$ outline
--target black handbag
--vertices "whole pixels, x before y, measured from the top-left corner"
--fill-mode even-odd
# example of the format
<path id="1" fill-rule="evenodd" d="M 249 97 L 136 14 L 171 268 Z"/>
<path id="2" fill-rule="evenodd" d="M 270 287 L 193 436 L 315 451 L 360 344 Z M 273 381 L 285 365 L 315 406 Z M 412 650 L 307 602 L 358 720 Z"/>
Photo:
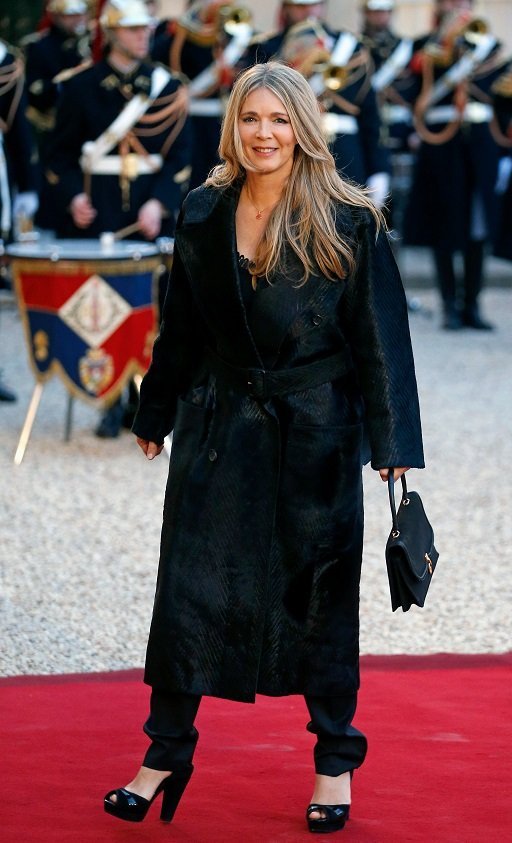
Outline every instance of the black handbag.
<path id="1" fill-rule="evenodd" d="M 398 511 L 396 511 L 393 472 L 390 467 L 388 482 L 389 499 L 392 517 L 392 529 L 387 541 L 385 553 L 390 590 L 392 608 L 394 612 L 400 605 L 405 613 L 413 604 L 423 607 L 427 593 L 439 556 L 434 544 L 434 535 L 432 527 L 427 517 L 419 494 L 414 491 L 408 491 L 405 476 L 401 475 L 402 497 Z"/>

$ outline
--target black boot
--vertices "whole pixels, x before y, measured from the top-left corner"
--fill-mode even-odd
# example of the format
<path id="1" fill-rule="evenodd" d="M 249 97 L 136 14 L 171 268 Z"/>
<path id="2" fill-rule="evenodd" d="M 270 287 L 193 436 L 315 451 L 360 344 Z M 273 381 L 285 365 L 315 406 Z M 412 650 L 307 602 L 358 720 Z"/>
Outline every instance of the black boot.
<path id="1" fill-rule="evenodd" d="M 95 435 L 101 438 L 115 438 L 119 436 L 123 420 L 124 410 L 124 406 L 120 397 L 116 402 L 109 407 L 104 413 L 95 431 Z"/>
<path id="2" fill-rule="evenodd" d="M 17 397 L 15 393 L 8 389 L 2 381 L 0 376 L 0 402 L 13 402 L 17 401 Z"/>
<path id="3" fill-rule="evenodd" d="M 443 302 L 443 315 L 442 328 L 446 330 L 457 330 L 462 327 L 462 322 L 460 313 L 456 303 L 456 279 L 453 261 L 453 253 L 448 249 L 439 247 L 434 249 L 433 253 L 437 272 L 437 278 Z"/>
<path id="4" fill-rule="evenodd" d="M 462 315 L 462 322 L 465 327 L 469 327 L 478 330 L 493 330 L 494 326 L 482 318 L 478 306 L 478 297 L 482 287 L 483 271 L 484 245 L 484 241 L 470 241 L 467 247 L 464 255 L 465 283 L 465 290 L 464 307 Z"/>

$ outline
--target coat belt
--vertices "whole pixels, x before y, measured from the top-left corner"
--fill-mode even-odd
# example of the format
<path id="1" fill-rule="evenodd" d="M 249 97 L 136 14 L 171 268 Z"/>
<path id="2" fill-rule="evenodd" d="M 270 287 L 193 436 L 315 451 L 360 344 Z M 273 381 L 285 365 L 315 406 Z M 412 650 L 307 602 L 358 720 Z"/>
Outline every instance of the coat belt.
<path id="1" fill-rule="evenodd" d="M 238 368 L 225 361 L 211 349 L 207 349 L 206 356 L 206 363 L 211 373 L 230 386 L 241 390 L 256 399 L 264 402 L 272 397 L 315 387 L 339 378 L 352 368 L 352 364 L 347 358 L 347 353 L 342 351 L 328 357 L 294 368 L 278 370 L 267 370 L 255 368 Z"/>

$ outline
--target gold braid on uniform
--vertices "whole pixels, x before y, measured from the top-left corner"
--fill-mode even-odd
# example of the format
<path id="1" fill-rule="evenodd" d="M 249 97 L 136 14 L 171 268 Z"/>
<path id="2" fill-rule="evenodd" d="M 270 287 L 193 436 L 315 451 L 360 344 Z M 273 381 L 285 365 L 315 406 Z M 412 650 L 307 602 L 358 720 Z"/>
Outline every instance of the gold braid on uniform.
<path id="1" fill-rule="evenodd" d="M 8 131 L 13 121 L 22 95 L 24 82 L 24 65 L 20 59 L 16 58 L 11 64 L 4 66 L 0 68 L 0 97 L 2 97 L 14 89 L 13 99 L 7 116 L 5 120 L 0 119 L 0 129 L 4 132 Z"/>
<path id="2" fill-rule="evenodd" d="M 414 107 L 414 123 L 416 131 L 422 140 L 432 145 L 441 145 L 451 140 L 458 132 L 462 124 L 464 108 L 467 100 L 466 82 L 461 82 L 454 89 L 453 103 L 460 116 L 449 122 L 440 132 L 434 132 L 427 128 L 425 121 L 425 116 L 430 104 L 429 100 L 434 81 L 434 59 L 423 50 L 422 73 L 422 86 L 420 94 Z"/>
<path id="3" fill-rule="evenodd" d="M 137 157 L 141 157 L 150 162 L 149 154 L 139 138 L 152 137 L 160 134 L 170 128 L 170 130 L 159 152 L 164 160 L 170 148 L 181 131 L 186 120 L 188 96 L 184 86 L 180 86 L 174 93 L 155 99 L 152 105 L 152 109 L 157 109 L 143 115 L 139 120 L 137 126 L 131 129 L 119 143 L 119 153 L 122 159 L 122 166 L 120 180 L 124 210 L 129 209 L 130 195 L 130 182 L 137 177 Z"/>

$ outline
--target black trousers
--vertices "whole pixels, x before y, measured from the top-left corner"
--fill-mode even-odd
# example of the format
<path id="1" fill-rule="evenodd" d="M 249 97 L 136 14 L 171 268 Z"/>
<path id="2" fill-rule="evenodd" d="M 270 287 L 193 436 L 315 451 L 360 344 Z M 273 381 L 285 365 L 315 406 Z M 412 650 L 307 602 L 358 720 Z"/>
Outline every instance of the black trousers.
<path id="1" fill-rule="evenodd" d="M 437 247 L 433 251 L 439 286 L 443 302 L 446 308 L 450 309 L 459 306 L 465 311 L 470 312 L 477 307 L 478 299 L 483 284 L 484 241 L 476 240 L 470 240 L 463 254 L 464 266 L 463 275 L 459 282 L 456 276 L 454 261 L 454 253 L 451 249 Z"/>
<path id="2" fill-rule="evenodd" d="M 351 725 L 356 710 L 357 693 L 336 697 L 322 697 L 306 695 L 305 699 L 311 719 L 306 728 L 317 737 L 314 752 L 315 772 L 335 777 L 358 767 L 363 763 L 367 749 L 367 741 L 364 735 Z M 192 761 L 198 738 L 198 732 L 194 723 L 202 696 L 165 692 L 153 688 L 151 696 L 150 713 L 143 730 L 152 742 L 143 761 L 144 766 L 162 771 L 179 769 Z"/>

